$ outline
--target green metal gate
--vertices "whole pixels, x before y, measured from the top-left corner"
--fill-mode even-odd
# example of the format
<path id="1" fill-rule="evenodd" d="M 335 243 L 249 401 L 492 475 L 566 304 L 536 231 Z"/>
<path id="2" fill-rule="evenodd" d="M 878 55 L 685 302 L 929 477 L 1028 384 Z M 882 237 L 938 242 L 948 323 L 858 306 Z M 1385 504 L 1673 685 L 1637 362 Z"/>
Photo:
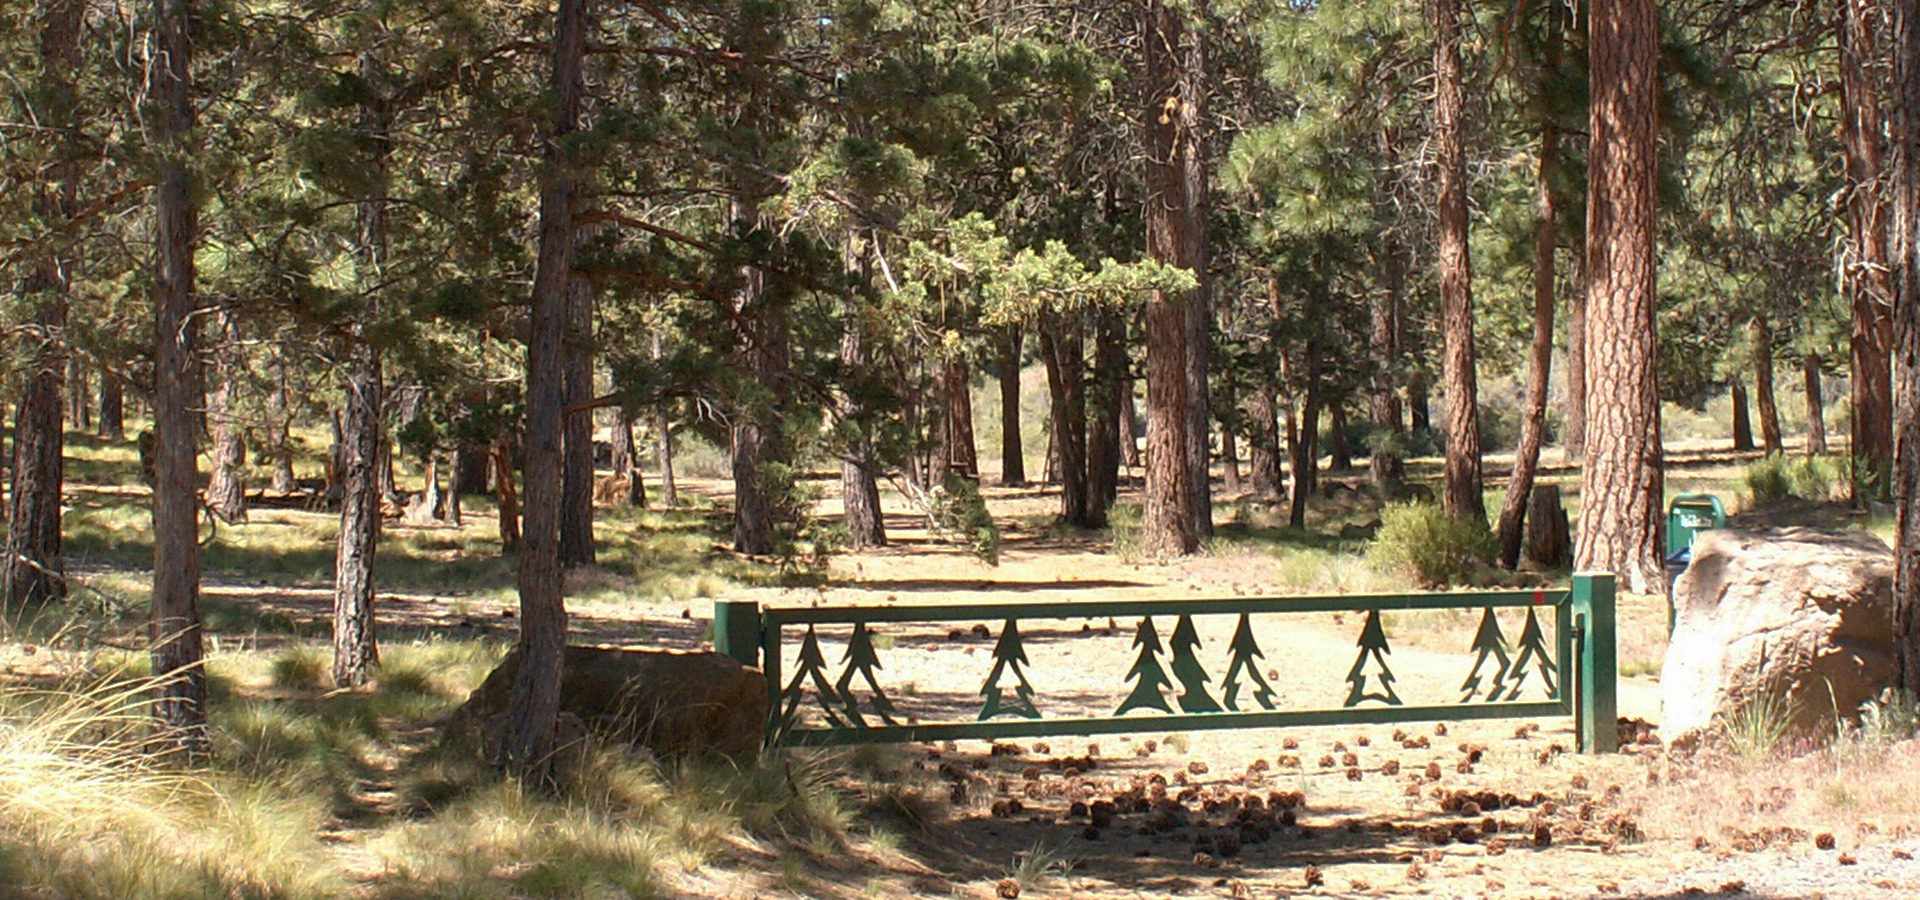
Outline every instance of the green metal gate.
<path id="1" fill-rule="evenodd" d="M 1616 749 L 1615 585 L 1612 575 L 1575 574 L 1570 588 L 1422 594 L 1119 600 L 974 604 L 763 608 L 750 601 L 716 603 L 715 649 L 764 670 L 770 699 L 769 745 L 791 746 L 1109 734 L 1139 732 L 1573 716 L 1580 750 L 1599 753 Z M 924 722 L 901 712 L 878 678 L 891 639 L 876 640 L 876 625 L 999 622 L 974 718 Z M 1044 716 L 1045 697 L 1027 678 L 1029 642 L 1021 626 L 1043 620 L 1100 620 L 1136 622 L 1131 638 L 1136 661 L 1123 680 L 1133 685 L 1106 716 Z M 1268 676 L 1262 674 L 1254 618 L 1315 613 L 1363 614 L 1348 694 L 1338 707 L 1279 709 Z M 1425 610 L 1481 612 L 1458 702 L 1406 705 L 1400 698 L 1388 660 L 1391 650 L 1381 614 Z M 1237 617 L 1217 698 L 1194 624 L 1196 617 Z M 836 676 L 820 642 L 822 628 L 847 631 Z M 1520 641 L 1508 644 L 1496 613 L 1524 610 Z M 1156 620 L 1174 622 L 1170 639 L 1163 644 Z M 800 641 L 792 654 L 785 644 L 797 633 Z M 1084 623 L 1080 635 L 1101 639 Z M 1525 688 L 1539 697 L 1520 699 Z"/>

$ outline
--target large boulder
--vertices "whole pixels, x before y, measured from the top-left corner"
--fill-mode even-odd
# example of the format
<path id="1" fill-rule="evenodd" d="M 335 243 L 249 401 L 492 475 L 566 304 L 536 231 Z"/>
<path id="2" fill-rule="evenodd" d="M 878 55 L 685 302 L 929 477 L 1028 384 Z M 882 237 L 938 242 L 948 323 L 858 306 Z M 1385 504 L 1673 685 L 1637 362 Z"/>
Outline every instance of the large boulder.
<path id="1" fill-rule="evenodd" d="M 1864 532 L 1797 527 L 1760 530 L 1721 529 L 1700 533 L 1693 546 L 1691 564 L 1673 587 L 1676 621 L 1661 674 L 1662 731 L 1679 742 L 1694 740 L 1717 727 L 1714 716 L 1730 714 L 1755 701 L 1784 701 L 1795 734 L 1831 734 L 1836 714 L 1850 716 L 1894 681 L 1898 669 L 1892 635 L 1893 554 L 1881 540 Z"/>
<path id="2" fill-rule="evenodd" d="M 644 747 L 663 759 L 695 756 L 724 757 L 744 764 L 758 753 L 768 725 L 768 700 L 764 674 L 719 653 L 570 646 L 565 651 L 561 699 L 562 714 L 575 716 L 595 735 Z M 521 658 L 516 648 L 473 692 L 455 717 L 455 728 L 487 731 L 501 728 L 498 717 L 505 712 Z"/>

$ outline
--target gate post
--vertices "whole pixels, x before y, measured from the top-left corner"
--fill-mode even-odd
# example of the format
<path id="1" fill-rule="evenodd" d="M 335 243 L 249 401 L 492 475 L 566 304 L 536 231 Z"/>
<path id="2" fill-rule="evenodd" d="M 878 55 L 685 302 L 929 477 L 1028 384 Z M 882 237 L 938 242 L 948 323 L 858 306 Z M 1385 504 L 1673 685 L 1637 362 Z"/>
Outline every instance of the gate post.
<path id="1" fill-rule="evenodd" d="M 713 644 L 715 651 L 732 658 L 745 666 L 758 668 L 760 664 L 760 651 L 762 640 L 761 610 L 759 604 L 753 601 L 719 600 L 714 603 L 713 624 Z"/>
<path id="2" fill-rule="evenodd" d="M 1578 644 L 1578 692 L 1575 699 L 1580 717 L 1579 743 L 1584 751 L 1590 753 L 1609 753 L 1618 749 L 1617 694 L 1617 663 L 1615 629 L 1615 576 L 1607 572 L 1586 572 L 1573 575 L 1571 603 L 1582 637 Z"/>

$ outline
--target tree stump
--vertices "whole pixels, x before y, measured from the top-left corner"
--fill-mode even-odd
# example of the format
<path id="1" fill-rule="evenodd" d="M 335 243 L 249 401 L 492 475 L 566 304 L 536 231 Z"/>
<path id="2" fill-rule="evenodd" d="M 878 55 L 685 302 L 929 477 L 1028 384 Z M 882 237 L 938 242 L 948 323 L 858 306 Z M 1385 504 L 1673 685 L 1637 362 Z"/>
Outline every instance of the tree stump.
<path id="1" fill-rule="evenodd" d="M 1530 494 L 1527 514 L 1523 555 L 1526 561 L 1542 569 L 1566 567 L 1571 564 L 1572 554 L 1569 519 L 1562 502 L 1559 486 L 1552 484 L 1536 484 Z"/>

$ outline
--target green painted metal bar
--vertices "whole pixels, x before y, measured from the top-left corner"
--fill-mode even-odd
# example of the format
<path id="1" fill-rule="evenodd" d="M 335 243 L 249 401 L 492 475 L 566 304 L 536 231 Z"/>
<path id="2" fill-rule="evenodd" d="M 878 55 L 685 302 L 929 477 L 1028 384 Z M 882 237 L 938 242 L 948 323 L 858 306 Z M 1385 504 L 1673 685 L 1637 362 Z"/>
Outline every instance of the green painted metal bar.
<path id="1" fill-rule="evenodd" d="M 784 746 L 822 746 L 971 739 L 990 740 L 1019 737 L 1044 737 L 1133 733 L 1159 733 L 1207 730 L 1496 719 L 1568 715 L 1570 710 L 1565 703 L 1547 701 L 1418 706 L 1388 706 L 1325 710 L 1277 711 L 1124 717 L 1026 719 L 922 724 L 841 729 L 797 728 L 784 732 L 779 743 Z"/>
<path id="2" fill-rule="evenodd" d="M 1444 593 L 1415 595 L 1365 595 L 1306 597 L 1254 597 L 1088 601 L 1057 603 L 1001 603 L 919 606 L 914 605 L 769 608 L 763 614 L 768 624 L 841 624 L 914 621 L 925 622 L 985 620 L 1203 615 L 1260 613 L 1363 612 L 1560 606 L 1568 601 L 1568 590 L 1557 590 Z"/>
<path id="3" fill-rule="evenodd" d="M 1608 753 L 1617 750 L 1617 665 L 1615 635 L 1615 581 L 1612 573 L 1578 573 L 1573 577 L 1572 600 L 1574 614 L 1580 620 L 1582 634 L 1577 701 L 1579 713 L 1580 742 L 1586 753 Z"/>
<path id="4" fill-rule="evenodd" d="M 769 725 L 766 743 L 771 746 L 779 744 L 781 736 L 778 731 L 783 725 L 782 711 L 783 695 L 780 637 L 781 626 L 777 622 L 766 621 L 760 631 L 762 644 L 761 653 L 763 662 L 762 669 L 767 688 Z"/>
<path id="5" fill-rule="evenodd" d="M 762 619 L 759 603 L 752 601 L 722 600 L 715 602 L 713 617 L 713 645 L 716 652 L 730 657 L 747 667 L 759 667 L 762 639 Z"/>

